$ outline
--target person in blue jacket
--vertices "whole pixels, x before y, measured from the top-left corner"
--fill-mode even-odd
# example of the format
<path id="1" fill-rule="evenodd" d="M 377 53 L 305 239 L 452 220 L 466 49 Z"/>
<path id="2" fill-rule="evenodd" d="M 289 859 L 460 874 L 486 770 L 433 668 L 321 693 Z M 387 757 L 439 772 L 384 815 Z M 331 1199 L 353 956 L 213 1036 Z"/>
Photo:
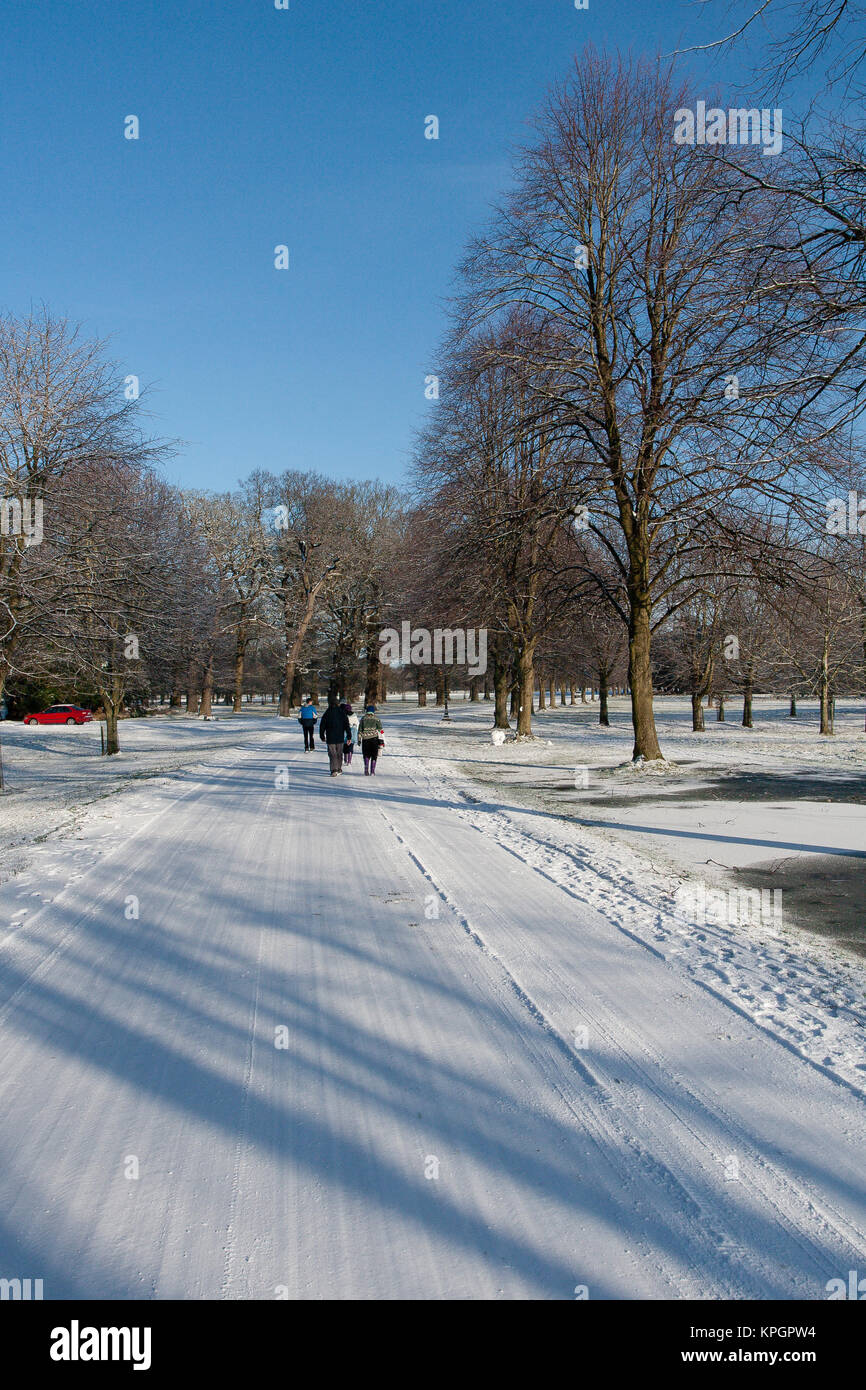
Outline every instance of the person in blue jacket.
<path id="1" fill-rule="evenodd" d="M 318 715 L 316 708 L 308 696 L 302 703 L 299 719 L 302 728 L 304 739 L 304 751 L 315 751 L 315 728 Z"/>

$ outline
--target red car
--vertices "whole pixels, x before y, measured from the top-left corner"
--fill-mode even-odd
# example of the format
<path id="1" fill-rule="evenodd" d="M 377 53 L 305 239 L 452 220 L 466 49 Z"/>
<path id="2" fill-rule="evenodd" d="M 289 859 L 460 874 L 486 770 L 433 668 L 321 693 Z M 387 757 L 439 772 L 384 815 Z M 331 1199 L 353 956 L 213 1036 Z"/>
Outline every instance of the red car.
<path id="1" fill-rule="evenodd" d="M 42 712 L 26 716 L 23 722 L 27 725 L 40 724 L 56 724 L 79 725 L 92 720 L 94 716 L 90 710 L 68 704 L 59 704 L 50 707 Z"/>

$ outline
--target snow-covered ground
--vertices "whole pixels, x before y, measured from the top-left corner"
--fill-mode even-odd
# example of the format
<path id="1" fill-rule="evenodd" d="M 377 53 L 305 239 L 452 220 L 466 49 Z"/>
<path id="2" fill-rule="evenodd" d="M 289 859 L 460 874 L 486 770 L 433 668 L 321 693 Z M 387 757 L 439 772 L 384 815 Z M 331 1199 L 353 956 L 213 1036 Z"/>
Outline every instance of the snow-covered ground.
<path id="1" fill-rule="evenodd" d="M 72 728 L 61 726 L 27 726 L 10 720 L 0 723 L 5 792 L 0 798 L 0 883 L 22 870 L 28 862 L 27 846 L 59 830 L 73 830 L 84 807 L 111 795 L 128 782 L 177 770 L 213 756 L 229 744 L 241 746 L 256 734 L 260 718 L 267 718 L 260 708 L 251 707 L 238 717 L 219 709 L 215 722 L 164 715 L 120 721 L 119 732 L 121 752 L 109 758 L 101 756 L 99 722 Z"/>
<path id="2" fill-rule="evenodd" d="M 849 758 L 861 773 L 866 744 L 854 725 L 823 745 L 806 725 L 778 732 L 761 710 L 747 765 L 735 725 L 706 733 L 693 769 L 607 773 L 630 752 L 619 707 L 609 733 L 590 727 L 594 711 L 541 715 L 545 741 L 493 748 L 489 707 L 454 706 L 452 723 L 396 701 L 384 709 L 388 747 L 375 780 L 358 767 L 330 780 L 322 752 L 302 754 L 298 725 L 256 715 L 203 726 L 187 720 L 123 725 L 132 779 L 107 795 L 120 773 L 63 758 L 65 728 L 38 745 L 3 729 L 16 803 L 25 779 L 71 822 L 27 849 L 28 866 L 0 887 L 0 1277 L 44 1278 L 46 1297 L 563 1298 L 827 1298 L 826 1285 L 866 1262 L 864 980 L 860 957 L 798 927 L 696 925 L 677 910 L 676 883 L 694 881 L 696 863 L 659 848 L 679 816 L 694 779 L 715 787 L 728 769 L 814 766 L 842 787 Z M 838 848 L 829 834 L 806 839 L 773 810 L 761 833 L 777 850 Z M 710 795 L 688 801 L 687 829 L 702 819 L 707 858 L 725 833 Z M 696 748 L 672 705 L 659 718 L 666 753 L 682 763 Z M 606 777 L 618 802 L 636 786 L 635 804 L 610 811 L 591 792 Z M 48 775 L 67 778 L 65 794 L 44 791 Z M 574 767 L 588 767 L 588 788 L 574 789 Z M 754 804 L 741 789 L 721 809 Z M 863 811 L 853 792 L 833 805 Z M 634 835 L 626 811 L 654 832 Z"/>
<path id="3" fill-rule="evenodd" d="M 834 738 L 819 736 L 815 703 L 803 702 L 797 721 L 787 719 L 787 701 L 757 699 L 752 731 L 730 718 L 718 725 L 709 711 L 706 734 L 693 734 L 689 701 L 663 697 L 657 700 L 657 723 L 666 765 L 631 766 L 632 734 L 627 700 L 611 701 L 611 728 L 599 727 L 597 705 L 555 707 L 535 718 L 536 739 L 495 747 L 489 742 L 490 706 L 452 703 L 450 724 L 443 723 L 441 709 L 411 710 L 393 704 L 388 713 L 435 784 L 460 788 L 470 821 L 518 850 L 533 865 L 583 902 L 589 902 L 729 1001 L 775 1031 L 814 1062 L 861 1086 L 866 1078 L 866 753 L 862 704 L 839 702 Z M 777 894 L 765 919 L 736 911 L 721 922 L 684 911 L 701 885 L 707 893 L 747 890 Z"/>

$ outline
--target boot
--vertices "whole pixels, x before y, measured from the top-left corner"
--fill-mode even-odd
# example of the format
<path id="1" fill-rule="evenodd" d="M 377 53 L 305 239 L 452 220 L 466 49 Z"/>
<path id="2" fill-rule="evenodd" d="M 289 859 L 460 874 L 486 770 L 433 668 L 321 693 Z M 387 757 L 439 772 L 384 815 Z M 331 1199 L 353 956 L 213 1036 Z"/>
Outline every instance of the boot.
<path id="1" fill-rule="evenodd" d="M 364 775 L 369 777 L 370 771 L 369 758 L 364 757 Z"/>

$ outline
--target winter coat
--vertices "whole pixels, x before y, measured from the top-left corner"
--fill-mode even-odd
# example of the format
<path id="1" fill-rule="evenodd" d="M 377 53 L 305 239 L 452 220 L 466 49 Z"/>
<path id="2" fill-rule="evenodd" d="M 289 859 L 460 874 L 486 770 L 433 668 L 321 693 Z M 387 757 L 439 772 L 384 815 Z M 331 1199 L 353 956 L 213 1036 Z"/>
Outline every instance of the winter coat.
<path id="1" fill-rule="evenodd" d="M 318 717 L 318 714 L 315 706 L 311 704 L 306 706 L 301 706 L 300 716 L 300 720 L 304 722 L 315 722 Z"/>
<path id="2" fill-rule="evenodd" d="M 361 743 L 366 739 L 370 739 L 382 736 L 384 731 L 382 723 L 377 714 L 373 713 L 365 713 L 360 720 L 358 726 L 358 738 Z"/>
<path id="3" fill-rule="evenodd" d="M 358 718 L 355 714 L 347 715 L 350 727 L 350 731 L 346 739 L 346 743 L 352 743 L 356 739 L 359 722 Z"/>
<path id="4" fill-rule="evenodd" d="M 320 734 L 328 744 L 341 744 L 347 741 L 351 734 L 351 728 L 348 717 L 339 706 L 330 706 L 321 718 L 319 729 Z"/>

